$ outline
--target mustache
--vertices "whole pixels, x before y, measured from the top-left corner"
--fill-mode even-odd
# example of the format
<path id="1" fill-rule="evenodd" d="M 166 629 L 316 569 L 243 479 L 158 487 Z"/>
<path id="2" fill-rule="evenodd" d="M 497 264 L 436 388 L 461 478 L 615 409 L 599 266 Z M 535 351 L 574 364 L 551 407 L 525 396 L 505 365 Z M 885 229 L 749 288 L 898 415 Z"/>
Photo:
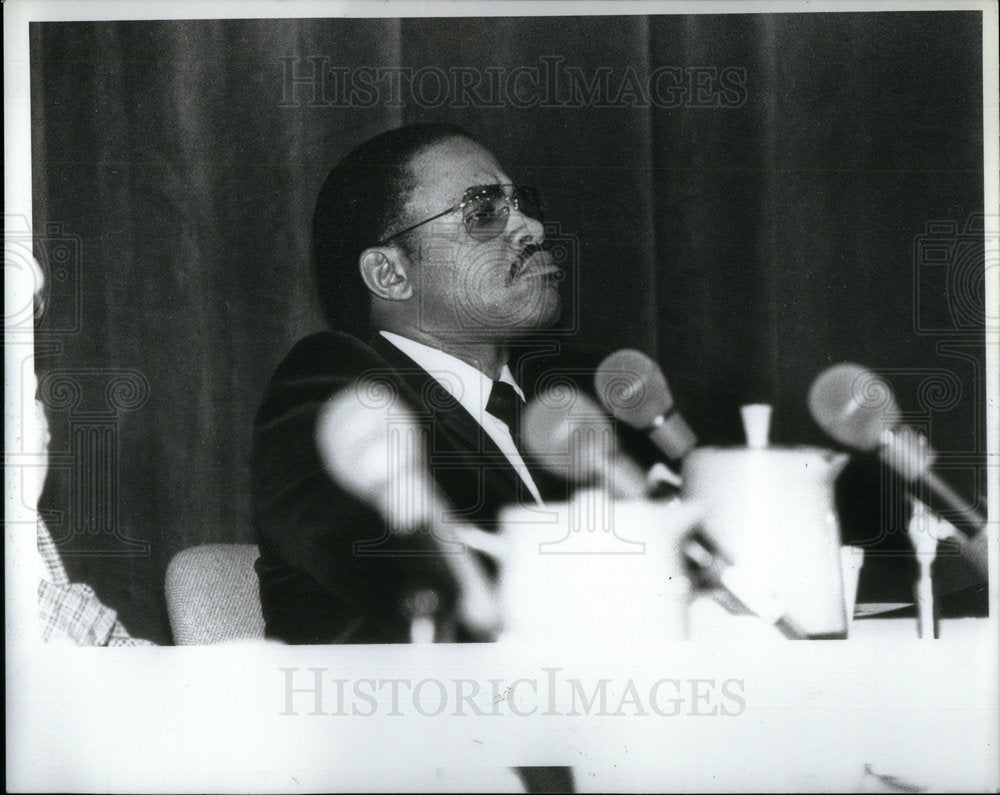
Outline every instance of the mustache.
<path id="1" fill-rule="evenodd" d="M 507 281 L 508 287 L 524 268 L 526 263 L 533 255 L 546 250 L 542 244 L 534 243 L 528 243 L 521 251 L 511 265 L 509 271 L 506 281 Z"/>

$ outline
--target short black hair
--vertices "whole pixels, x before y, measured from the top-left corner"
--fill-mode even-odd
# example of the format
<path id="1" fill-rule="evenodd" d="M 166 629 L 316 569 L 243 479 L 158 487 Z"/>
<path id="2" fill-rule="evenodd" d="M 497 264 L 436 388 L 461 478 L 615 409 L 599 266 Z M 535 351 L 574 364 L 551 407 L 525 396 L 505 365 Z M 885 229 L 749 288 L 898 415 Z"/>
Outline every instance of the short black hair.
<path id="1" fill-rule="evenodd" d="M 362 337 L 369 333 L 370 297 L 359 272 L 359 257 L 365 249 L 382 241 L 398 217 L 413 187 L 414 177 L 409 167 L 414 157 L 430 146 L 447 139 L 464 138 L 476 141 L 475 137 L 459 126 L 450 124 L 412 124 L 388 131 L 369 139 L 345 156 L 329 173 L 319 193 L 313 218 L 312 256 L 314 276 L 321 310 L 326 321 L 332 328 Z"/>

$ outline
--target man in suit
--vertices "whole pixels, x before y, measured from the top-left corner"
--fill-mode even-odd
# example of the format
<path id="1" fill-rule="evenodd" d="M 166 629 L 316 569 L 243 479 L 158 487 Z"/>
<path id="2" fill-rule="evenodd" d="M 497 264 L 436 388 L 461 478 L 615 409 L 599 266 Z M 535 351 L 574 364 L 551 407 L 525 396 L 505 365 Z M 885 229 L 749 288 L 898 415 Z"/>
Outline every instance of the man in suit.
<path id="1" fill-rule="evenodd" d="M 492 154 L 462 129 L 448 125 L 413 125 L 378 135 L 349 154 L 332 170 L 321 191 L 314 218 L 314 268 L 323 310 L 335 332 L 319 333 L 299 342 L 277 369 L 256 419 L 254 443 L 254 506 L 261 556 L 257 564 L 268 636 L 294 643 L 403 643 L 410 638 L 414 594 L 433 593 L 439 626 L 451 626 L 454 639 L 476 639 L 475 632 L 455 617 L 456 585 L 429 535 L 389 533 L 376 508 L 349 495 L 324 469 L 317 447 L 316 420 L 328 399 L 364 379 L 387 385 L 429 431 L 430 473 L 458 516 L 487 530 L 495 529 L 499 510 L 510 503 L 532 504 L 566 495 L 526 457 L 517 435 L 518 414 L 534 384 L 518 383 L 528 369 L 514 365 L 512 352 L 529 333 L 552 323 L 559 315 L 561 273 L 545 250 L 540 197 L 533 189 L 516 186 Z"/>

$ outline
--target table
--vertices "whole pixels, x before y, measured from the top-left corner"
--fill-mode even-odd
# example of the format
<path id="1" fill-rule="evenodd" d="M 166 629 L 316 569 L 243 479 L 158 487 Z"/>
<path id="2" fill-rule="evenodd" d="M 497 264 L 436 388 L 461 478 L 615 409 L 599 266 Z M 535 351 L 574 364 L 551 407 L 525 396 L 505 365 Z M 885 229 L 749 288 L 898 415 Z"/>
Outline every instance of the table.
<path id="1" fill-rule="evenodd" d="M 912 619 L 857 621 L 851 640 L 792 642 L 779 638 L 720 637 L 698 642 L 638 642 L 630 646 L 481 644 L 350 647 L 291 647 L 267 643 L 185 648 L 16 650 L 8 653 L 8 742 L 19 752 L 8 755 L 8 788 L 41 790 L 294 791 L 444 789 L 461 780 L 454 772 L 484 774 L 483 786 L 502 785 L 504 768 L 513 765 L 571 765 L 581 791 L 883 791 L 891 784 L 949 791 L 992 791 L 998 786 L 998 655 L 996 627 L 984 618 L 943 622 L 940 641 L 907 638 Z"/>

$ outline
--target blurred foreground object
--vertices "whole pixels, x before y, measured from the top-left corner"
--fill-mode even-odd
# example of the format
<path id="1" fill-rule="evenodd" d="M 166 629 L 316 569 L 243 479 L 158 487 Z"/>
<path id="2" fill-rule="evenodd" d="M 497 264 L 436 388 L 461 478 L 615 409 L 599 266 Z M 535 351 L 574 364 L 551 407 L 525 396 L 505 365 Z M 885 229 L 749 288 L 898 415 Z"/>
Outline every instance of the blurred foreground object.
<path id="1" fill-rule="evenodd" d="M 428 472 L 424 433 L 409 410 L 396 398 L 378 384 L 362 380 L 331 397 L 320 411 L 317 426 L 317 447 L 327 472 L 347 490 L 377 510 L 385 519 L 390 533 L 409 535 L 423 530 L 429 532 L 439 554 L 458 585 L 458 615 L 466 628 L 486 639 L 495 636 L 500 618 L 493 589 L 481 564 L 463 545 L 459 537 L 468 526 L 448 519 L 449 506 Z M 411 628 L 411 638 L 429 639 L 430 633 L 423 627 L 441 603 L 429 593 L 411 594 L 404 600 L 412 621 L 421 623 Z"/>
<path id="2" fill-rule="evenodd" d="M 619 454 L 615 431 L 605 412 L 582 393 L 568 387 L 541 392 L 527 407 L 524 420 L 524 434 L 526 447 L 550 472 L 563 476 L 575 484 L 602 489 L 615 499 L 640 499 L 647 494 L 647 479 L 640 467 L 627 457 Z"/>
<path id="3" fill-rule="evenodd" d="M 548 503 L 543 510 L 512 506 L 501 514 L 502 526 L 498 537 L 479 531 L 464 537 L 468 544 L 498 559 L 500 570 L 500 598 L 503 609 L 504 639 L 537 642 L 555 642 L 603 647 L 610 643 L 628 644 L 648 640 L 679 640 L 688 637 L 687 615 L 691 586 L 681 552 L 682 540 L 698 521 L 697 509 L 680 501 L 612 500 L 598 490 L 579 490 L 569 503 Z"/>

